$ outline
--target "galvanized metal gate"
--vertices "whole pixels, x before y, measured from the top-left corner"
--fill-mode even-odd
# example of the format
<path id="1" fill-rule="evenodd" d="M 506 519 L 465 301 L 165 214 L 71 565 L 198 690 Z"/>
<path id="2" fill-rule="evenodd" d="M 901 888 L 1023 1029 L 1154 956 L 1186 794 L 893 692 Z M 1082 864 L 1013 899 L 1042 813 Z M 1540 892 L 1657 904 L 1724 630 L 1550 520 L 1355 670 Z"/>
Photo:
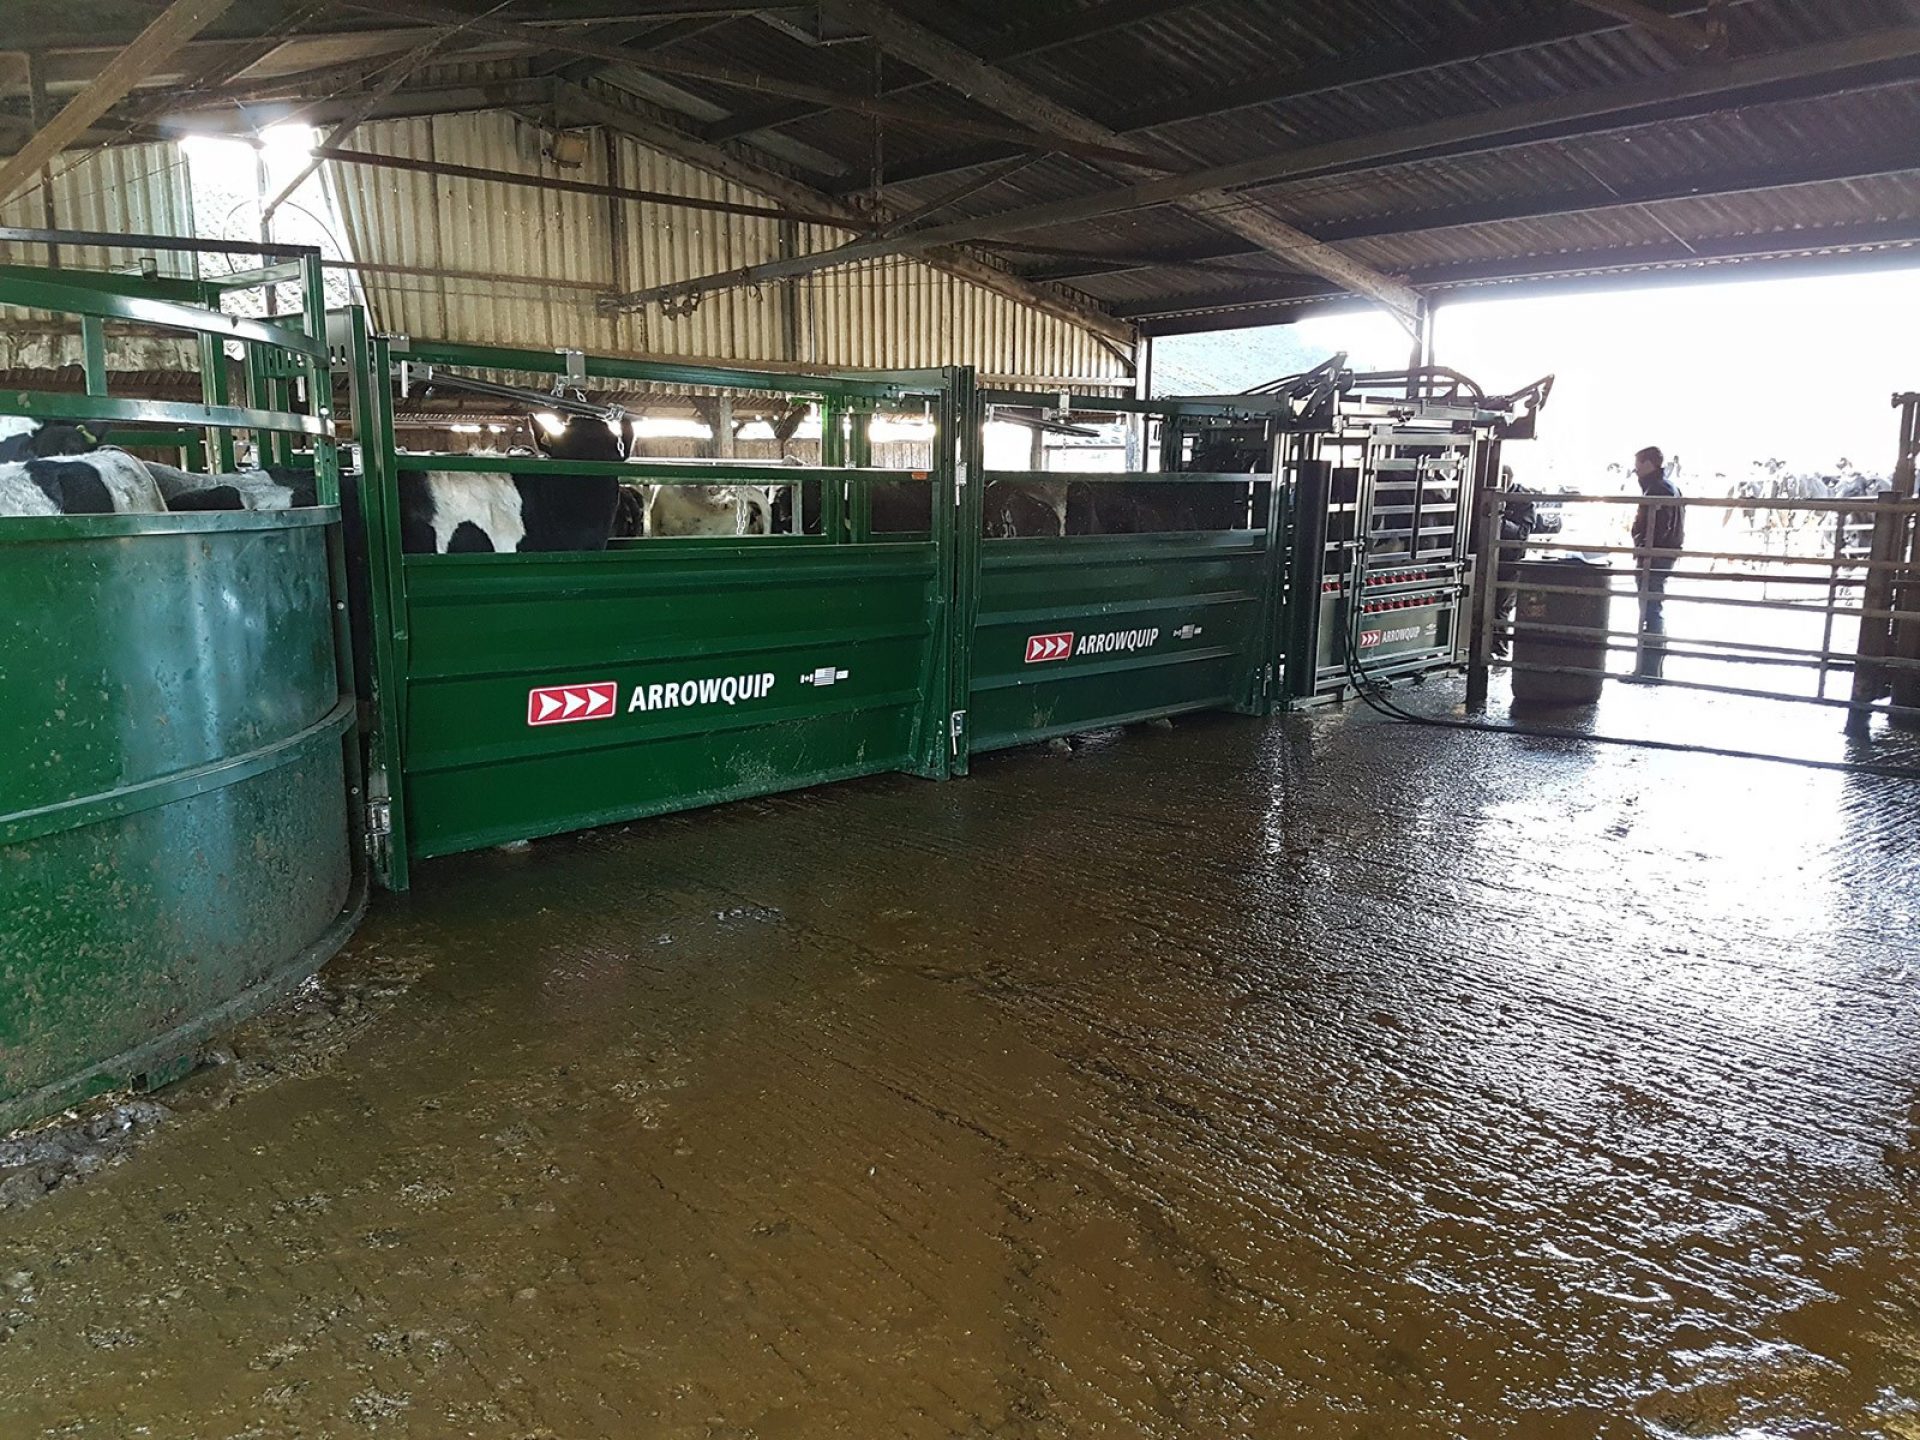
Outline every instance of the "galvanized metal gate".
<path id="1" fill-rule="evenodd" d="M 1485 705 L 1492 671 L 1510 672 L 1515 703 L 1562 708 L 1599 699 L 1606 678 L 1656 683 L 1662 691 L 1825 708 L 1843 715 L 1850 731 L 1865 732 L 1876 713 L 1904 728 L 1920 728 L 1920 498 L 1887 492 L 1855 499 L 1688 496 L 1557 495 L 1550 499 L 1565 519 L 1563 528 L 1490 546 L 1482 559 L 1469 685 L 1470 705 Z M 1686 516 L 1683 544 L 1662 548 L 1629 532 L 1629 521 L 1675 510 Z M 1490 490 L 1481 497 L 1482 524 L 1495 534 L 1502 514 L 1533 508 L 1542 497 Z M 1743 745 L 1767 754 L 1754 725 Z"/>
<path id="2" fill-rule="evenodd" d="M 1469 407 L 1427 406 L 1424 413 L 1387 418 L 1359 415 L 1289 438 L 1287 466 L 1296 487 L 1297 534 L 1290 585 L 1295 596 L 1287 637 L 1289 698 L 1298 703 L 1347 698 L 1359 673 L 1375 679 L 1416 674 L 1465 662 L 1463 610 L 1473 563 L 1473 494 L 1499 459 L 1498 421 Z"/>
<path id="3" fill-rule="evenodd" d="M 973 470 L 977 479 L 962 490 L 954 651 L 953 766 L 963 775 L 973 754 L 1102 727 L 1208 709 L 1264 713 L 1272 675 L 1285 507 L 1270 463 L 1259 473 L 1194 473 L 1175 469 L 1094 473 Z M 1210 504 L 1190 508 L 1210 515 L 1205 528 L 1158 528 L 1134 533 L 985 536 L 983 507 L 991 486 L 1062 488 L 1070 484 L 1088 493 L 1209 491 Z M 1168 417 L 1182 404 L 993 390 L 979 396 L 977 434 L 991 405 L 1063 413 Z"/>
<path id="4" fill-rule="evenodd" d="M 406 888 L 410 860 L 883 771 L 945 774 L 946 656 L 961 385 L 952 371 L 801 377 L 370 337 L 355 313 L 341 334 L 357 378 L 374 663 L 370 787 L 384 881 Z M 944 440 L 929 471 L 666 462 L 589 463 L 523 458 L 400 454 L 393 442 L 392 366 L 406 362 L 585 380 L 769 391 L 846 403 L 927 405 Z M 398 476 L 422 470 L 571 477 L 608 474 L 651 485 L 770 484 L 817 487 L 837 515 L 869 484 L 906 481 L 930 487 L 932 534 L 859 538 L 837 524 L 819 534 L 617 542 L 602 552 L 458 555 L 402 553 L 396 503 Z"/>

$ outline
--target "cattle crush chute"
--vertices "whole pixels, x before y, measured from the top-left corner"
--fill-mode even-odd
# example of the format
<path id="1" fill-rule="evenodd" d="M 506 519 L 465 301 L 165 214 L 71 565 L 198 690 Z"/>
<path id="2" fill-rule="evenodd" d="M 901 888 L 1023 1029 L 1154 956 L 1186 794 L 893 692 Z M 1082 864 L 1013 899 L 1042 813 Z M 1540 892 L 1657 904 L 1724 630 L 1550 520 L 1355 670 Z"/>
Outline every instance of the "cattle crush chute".
<path id="1" fill-rule="evenodd" d="M 337 316 L 335 342 L 351 366 L 368 550 L 371 689 L 369 791 L 378 871 L 391 888 L 407 888 L 409 861 L 858 776 L 897 771 L 935 778 L 947 774 L 947 634 L 960 436 L 971 392 L 967 372 L 951 370 L 794 375 L 422 341 L 369 334 L 358 311 Z M 649 386 L 764 394 L 817 404 L 830 418 L 892 405 L 928 415 L 934 427 L 931 464 L 918 470 L 681 460 L 587 461 L 406 453 L 395 446 L 395 390 L 406 366 L 510 378 L 531 396 Z M 813 507 L 787 534 L 613 539 L 602 548 L 531 553 L 409 553 L 402 544 L 399 502 L 406 476 L 521 477 L 531 484 L 567 487 L 610 476 L 633 487 L 771 487 Z M 872 486 L 903 486 L 922 495 L 927 529 L 878 535 L 867 521 Z M 825 436 L 823 459 L 843 459 Z"/>
<path id="2" fill-rule="evenodd" d="M 0 242 L 59 245 L 63 269 L 0 265 L 0 302 L 77 341 L 85 393 L 7 390 L 0 411 L 22 457 L 3 466 L 11 507 L 0 526 L 0 937 L 0 1128 L 38 1117 L 105 1088 L 176 1075 L 207 1035 L 286 993 L 343 944 L 365 905 L 366 869 L 348 804 L 360 781 L 346 624 L 346 587 L 318 253 L 311 250 L 6 229 Z M 298 475 L 312 502 L 275 510 L 178 509 L 179 493 L 199 494 L 197 477 L 169 466 L 166 497 L 140 461 L 113 444 L 233 472 L 237 444 Z M 126 326 L 145 344 L 171 342 L 198 356 L 198 401 L 114 394 L 108 359 Z M 104 244 L 139 255 L 241 252 L 266 264 L 216 281 L 81 269 L 74 260 Z M 143 508 L 126 475 L 138 475 L 153 501 Z M 260 301 L 269 286 L 279 291 L 282 314 Z"/>

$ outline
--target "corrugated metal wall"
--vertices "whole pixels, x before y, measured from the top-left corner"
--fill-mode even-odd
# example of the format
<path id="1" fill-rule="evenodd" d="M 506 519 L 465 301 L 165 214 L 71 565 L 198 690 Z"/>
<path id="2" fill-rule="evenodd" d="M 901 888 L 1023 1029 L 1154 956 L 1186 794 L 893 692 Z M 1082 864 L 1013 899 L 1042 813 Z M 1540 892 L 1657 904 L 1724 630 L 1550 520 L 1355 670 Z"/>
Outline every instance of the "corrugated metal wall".
<path id="1" fill-rule="evenodd" d="M 393 332 L 487 343 L 836 367 L 972 364 L 991 376 L 1087 385 L 1124 382 L 1120 360 L 1084 331 L 913 261 L 892 260 L 816 274 L 796 284 L 711 294 L 690 314 L 671 318 L 656 307 L 607 319 L 596 314 L 595 297 L 779 258 L 781 221 L 710 213 L 360 166 L 328 165 L 326 175 L 341 208 L 355 258 L 363 263 L 453 274 L 365 273 L 361 278 L 378 325 Z M 543 131 L 511 114 L 492 112 L 366 124 L 355 133 L 355 148 L 420 159 L 761 205 L 767 199 L 623 137 L 597 133 L 586 165 L 563 172 L 542 156 Z M 829 228 L 794 226 L 801 254 L 850 237 Z"/>
<path id="2" fill-rule="evenodd" d="M 188 236 L 194 233 L 186 157 L 173 144 L 144 144 L 62 154 L 53 163 L 51 226 L 61 229 Z M 0 226 L 46 228 L 50 222 L 41 187 L 36 185 L 0 206 Z M 39 265 L 48 263 L 45 246 L 0 243 L 0 262 Z M 73 259 L 89 266 L 129 264 L 139 258 L 138 250 L 87 250 Z M 163 274 L 189 274 L 191 257 L 176 253 L 157 256 Z"/>
<path id="3" fill-rule="evenodd" d="M 51 214 L 42 187 L 34 186 L 0 206 L 0 226 L 189 236 L 195 233 L 186 159 L 176 145 L 144 144 L 62 154 L 53 163 Z M 0 307 L 0 370 L 37 370 L 79 366 L 81 341 L 70 320 L 16 307 Z M 112 335 L 108 358 L 115 369 L 141 371 L 191 368 L 197 353 L 193 346 L 168 339 Z M 64 256 L 68 263 L 91 268 L 134 264 L 146 255 L 137 248 L 86 248 Z M 0 242 L 0 263 L 46 266 L 50 261 L 47 246 Z M 192 255 L 162 251 L 152 256 L 162 274 L 191 274 Z"/>

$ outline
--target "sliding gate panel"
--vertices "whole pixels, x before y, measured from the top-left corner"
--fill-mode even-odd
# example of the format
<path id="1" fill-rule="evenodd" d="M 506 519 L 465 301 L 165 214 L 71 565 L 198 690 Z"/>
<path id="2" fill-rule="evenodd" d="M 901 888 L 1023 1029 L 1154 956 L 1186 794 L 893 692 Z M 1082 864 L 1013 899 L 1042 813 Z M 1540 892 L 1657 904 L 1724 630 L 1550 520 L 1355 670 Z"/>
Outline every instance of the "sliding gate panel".
<path id="1" fill-rule="evenodd" d="M 721 543 L 647 540 L 596 554 L 405 557 L 409 654 L 404 747 L 408 826 L 413 854 L 429 856 L 888 770 L 941 774 L 941 572 L 932 543 L 838 545 L 758 540 Z"/>
<path id="2" fill-rule="evenodd" d="M 1259 703 L 1268 611 L 1269 551 L 1265 532 L 1229 531 L 1115 536 L 991 539 L 982 542 L 967 707 L 969 749 L 977 753 L 1103 726 L 1206 709 L 1254 709 Z"/>
<path id="3" fill-rule="evenodd" d="M 958 451 L 944 445 L 925 470 L 662 459 L 596 460 L 404 451 L 397 445 L 396 398 L 421 383 L 590 418 L 625 418 L 609 401 L 587 399 L 587 388 L 770 393 L 833 415 L 848 407 L 898 406 L 931 416 L 941 437 L 961 434 L 971 377 L 961 369 L 783 375 L 560 352 L 501 349 L 371 335 L 357 311 L 336 326 L 332 341 L 348 362 L 364 471 L 358 491 L 366 564 L 357 595 L 371 659 L 361 698 L 369 717 L 367 798 L 383 885 L 409 889 L 409 861 L 896 770 L 935 779 L 947 774 Z M 820 532 L 609 538 L 603 550 L 437 554 L 406 552 L 398 513 L 401 477 L 507 475 L 516 489 L 604 476 L 654 495 L 663 487 L 755 487 L 813 494 L 836 518 L 847 511 L 847 492 L 883 483 L 927 485 L 932 534 L 866 538 L 836 523 Z M 500 376 L 535 376 L 539 390 L 505 385 Z"/>

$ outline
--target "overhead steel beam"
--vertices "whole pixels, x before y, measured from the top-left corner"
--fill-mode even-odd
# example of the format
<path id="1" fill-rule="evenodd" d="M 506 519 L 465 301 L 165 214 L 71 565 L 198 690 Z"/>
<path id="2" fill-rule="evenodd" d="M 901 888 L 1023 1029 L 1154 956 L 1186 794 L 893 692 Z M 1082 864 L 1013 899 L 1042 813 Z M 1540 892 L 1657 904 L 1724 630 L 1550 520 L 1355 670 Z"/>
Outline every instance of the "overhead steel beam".
<path id="1" fill-rule="evenodd" d="M 335 148 L 363 122 L 370 117 L 427 61 L 456 44 L 460 34 L 459 29 L 448 29 L 437 34 L 389 63 L 387 76 L 350 113 L 335 124 L 321 143 L 320 149 Z M 323 158 L 316 152 L 262 206 L 260 221 L 264 235 L 269 235 L 272 218 L 278 210 L 323 164 Z"/>
<path id="2" fill-rule="evenodd" d="M 1173 204 L 1204 194 L 1269 183 L 1346 164 L 1383 161 L 1456 143 L 1510 136 L 1561 123 L 1603 119 L 1679 99 L 1724 96 L 1787 79 L 1831 75 L 1878 62 L 1920 58 L 1920 25 L 1908 25 L 1764 56 L 1717 63 L 1647 81 L 1571 94 L 1258 156 L 1181 175 L 934 226 L 882 240 L 857 241 L 827 251 L 759 268 L 755 280 L 791 277 L 890 254 L 921 252 L 934 247 L 991 240 L 1031 230 L 1069 225 L 1110 215 Z M 731 276 L 713 276 L 702 289 L 727 288 L 737 282 Z"/>
<path id="3" fill-rule="evenodd" d="M 519 42 L 537 52 L 554 52 L 601 60 L 647 72 L 690 78 L 749 92 L 802 99 L 879 120 L 890 120 L 926 129 L 982 137 L 1043 150 L 1055 150 L 1097 160 L 1117 160 L 1157 169 L 1151 156 L 1127 147 L 1079 145 L 1011 127 L 933 112 L 924 107 L 865 96 L 777 76 L 665 54 L 655 50 L 607 44 L 540 29 L 517 22 L 472 17 L 426 0 L 342 0 L 348 9 L 390 17 L 401 16 L 434 26 L 459 27 L 471 33 Z"/>
<path id="4" fill-rule="evenodd" d="M 869 33 L 882 49 L 1001 115 L 1047 134 L 1099 145 L 1117 143 L 1118 136 L 1096 121 L 1056 101 L 944 37 L 874 0 L 820 0 L 822 10 Z M 1244 237 L 1289 265 L 1330 280 L 1380 303 L 1410 328 L 1418 325 L 1423 304 L 1418 294 L 1408 286 L 1269 215 L 1242 206 L 1223 191 L 1201 191 L 1181 203 L 1182 211 Z"/>
<path id="5" fill-rule="evenodd" d="M 1354 53 L 1237 83 L 1207 87 L 1202 94 L 1130 109 L 1113 122 L 1117 132 L 1131 133 L 1197 120 L 1213 119 L 1239 111 L 1404 78 L 1467 63 L 1490 60 L 1629 29 L 1625 22 L 1598 21 L 1570 4 L 1541 19 L 1500 28 L 1490 35 L 1482 27 L 1458 27 L 1455 36 L 1407 42 L 1398 40 L 1367 47 Z M 911 184 L 992 163 L 1009 153 L 1003 146 L 972 146 L 893 167 L 887 186 Z M 1690 2 L 1667 13 L 1681 19 L 1705 15 L 1707 5 Z M 1749 4 L 1754 0 L 1731 0 L 1734 5 Z"/>
<path id="6" fill-rule="evenodd" d="M 1465 226 L 1558 219 L 1681 201 L 1718 199 L 1826 183 L 1849 182 L 1920 171 L 1920 141 L 1908 139 L 1864 153 L 1706 176 L 1678 177 L 1625 189 L 1597 186 L 1584 190 L 1416 210 L 1313 225 L 1313 233 L 1321 240 L 1353 240 L 1391 237 Z M 1245 245 L 1194 245 L 1147 253 L 1105 255 L 1094 253 L 1021 270 L 1028 278 L 1048 283 L 1065 283 L 1156 268 L 1201 266 L 1258 256 L 1260 247 Z"/>
<path id="7" fill-rule="evenodd" d="M 1675 271 L 1687 273 L 1836 254 L 1862 255 L 1890 251 L 1904 255 L 1908 264 L 1920 262 L 1920 220 L 1905 219 L 1782 232 L 1776 237 L 1753 235 L 1665 242 L 1622 249 L 1603 249 L 1533 257 L 1507 257 L 1418 268 L 1413 274 L 1413 282 L 1430 292 L 1550 280 L 1619 279 Z M 1209 312 L 1337 301 L 1344 297 L 1329 288 L 1305 289 L 1278 276 L 1271 285 L 1230 289 L 1115 308 L 1117 312 L 1157 332 L 1157 322 Z"/>
<path id="8" fill-rule="evenodd" d="M 572 84 L 558 86 L 555 105 L 562 116 L 608 127 L 795 210 L 814 210 L 841 217 L 836 223 L 851 229 L 891 218 L 886 212 L 863 212 L 800 181 L 759 166 L 729 150 Z M 975 253 L 957 247 L 938 247 L 921 255 L 926 264 L 1082 329 L 1130 354 L 1136 337 L 1131 327 L 1089 304 L 1017 276 Z"/>
<path id="9" fill-rule="evenodd" d="M 1577 0 L 1586 8 L 1639 27 L 1683 49 L 1704 52 L 1713 48 L 1716 42 L 1706 29 L 1688 20 L 1668 14 L 1638 0 Z"/>
<path id="10" fill-rule="evenodd" d="M 798 210 L 780 206 L 747 204 L 653 190 L 641 189 L 375 153 L 322 144 L 311 152 L 319 159 L 342 164 L 472 180 L 558 193 L 580 194 L 672 208 L 863 230 L 877 229 L 873 221 L 851 218 L 842 210 Z"/>
<path id="11" fill-rule="evenodd" d="M 1074 10 L 1045 16 L 1001 39 L 981 45 L 979 57 L 990 64 L 1002 64 L 1089 39 L 1147 20 L 1160 18 L 1200 0 L 1111 0 L 1090 10 Z M 827 112 L 824 107 L 794 104 L 744 112 L 708 126 L 702 133 L 709 139 L 722 140 L 789 124 Z M 911 93 L 936 83 L 929 78 L 916 78 L 881 92 L 889 97 Z"/>
<path id="12" fill-rule="evenodd" d="M 0 203 L 36 179 L 44 165 L 80 137 L 148 75 L 165 65 L 182 45 L 229 9 L 234 0 L 174 0 L 131 44 L 114 56 L 81 92 L 75 96 L 12 157 L 0 165 Z"/>

